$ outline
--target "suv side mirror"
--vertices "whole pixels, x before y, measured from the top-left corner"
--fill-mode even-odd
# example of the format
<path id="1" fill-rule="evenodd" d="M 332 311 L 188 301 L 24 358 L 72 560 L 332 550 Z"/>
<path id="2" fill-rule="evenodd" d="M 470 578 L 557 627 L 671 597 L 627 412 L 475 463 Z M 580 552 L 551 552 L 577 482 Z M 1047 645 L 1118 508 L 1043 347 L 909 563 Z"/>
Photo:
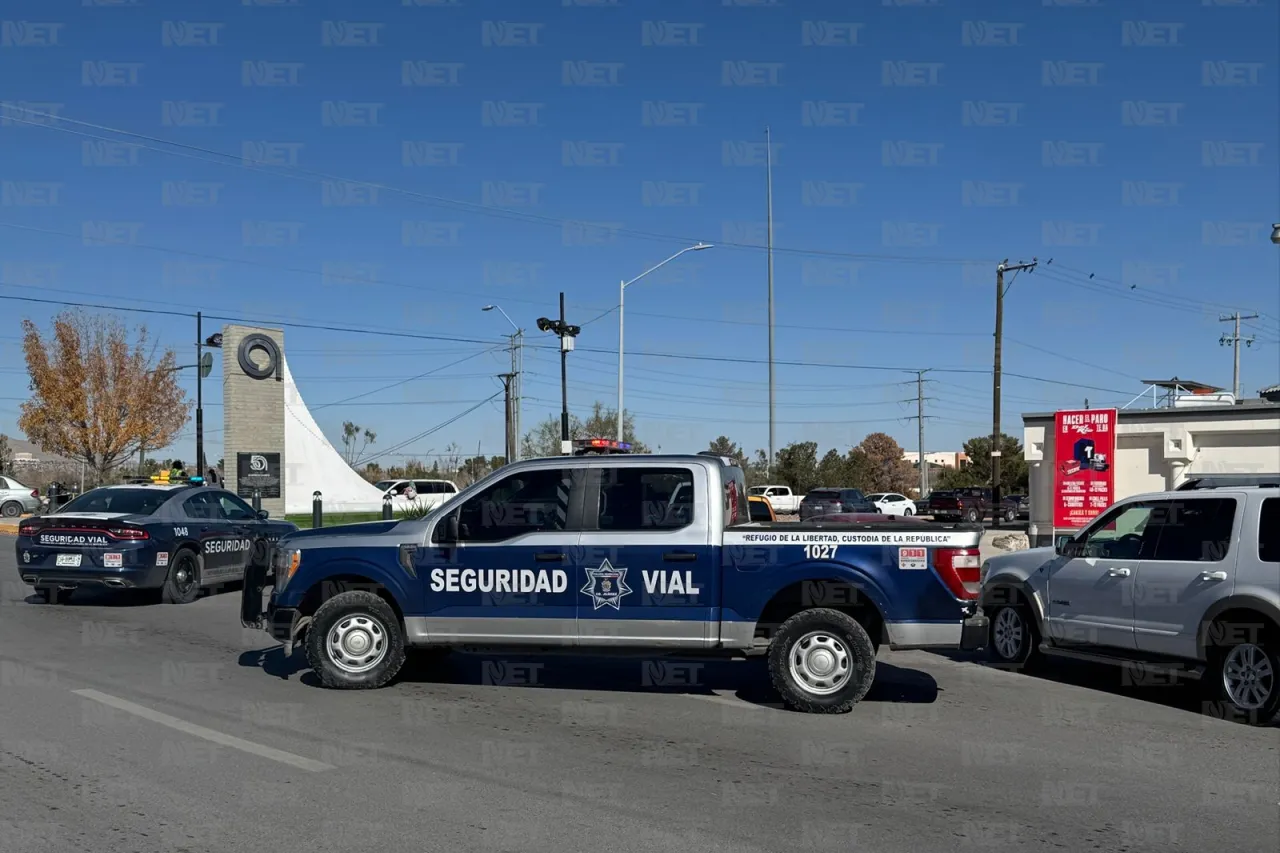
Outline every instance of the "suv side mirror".
<path id="1" fill-rule="evenodd" d="M 1055 552 L 1061 556 L 1073 557 L 1078 556 L 1082 552 L 1082 548 L 1080 544 L 1073 541 L 1074 537 L 1068 534 L 1058 536 L 1055 545 Z"/>
<path id="2" fill-rule="evenodd" d="M 257 520 L 265 520 L 269 518 L 269 511 L 264 509 L 263 510 L 259 510 L 255 513 Z"/>

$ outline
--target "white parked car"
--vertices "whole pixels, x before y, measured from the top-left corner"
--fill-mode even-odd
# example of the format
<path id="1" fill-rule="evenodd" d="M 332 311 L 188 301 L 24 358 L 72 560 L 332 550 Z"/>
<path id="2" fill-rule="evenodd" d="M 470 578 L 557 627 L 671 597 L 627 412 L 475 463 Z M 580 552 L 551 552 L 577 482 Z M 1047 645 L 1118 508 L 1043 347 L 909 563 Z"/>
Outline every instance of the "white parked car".
<path id="1" fill-rule="evenodd" d="M 458 487 L 451 481 L 435 479 L 386 480 L 375 483 L 375 487 L 385 494 L 391 494 L 393 512 L 414 508 L 434 509 L 458 493 Z"/>
<path id="2" fill-rule="evenodd" d="M 798 514 L 801 500 L 801 496 L 793 493 L 790 487 L 783 485 L 761 485 L 749 489 L 749 494 L 768 498 L 776 514 Z"/>
<path id="3" fill-rule="evenodd" d="M 876 505 L 883 514 L 903 516 L 910 516 L 916 513 L 916 505 L 914 501 L 899 493 L 876 493 L 868 495 L 867 499 Z"/>
<path id="4" fill-rule="evenodd" d="M 36 512 L 40 505 L 40 499 L 36 491 L 20 483 L 11 476 L 0 476 L 0 517 L 9 518 L 16 518 L 24 514 Z"/>
<path id="5" fill-rule="evenodd" d="M 994 663 L 1017 668 L 1048 663 L 1042 658 L 1066 658 L 1122 665 L 1132 683 L 1166 684 L 1176 678 L 1199 679 L 1204 692 L 1204 708 L 1213 715 L 1264 725 L 1280 716 L 1280 487 L 1228 487 L 1138 495 L 1116 503 L 1074 536 L 1061 536 L 1054 547 L 1027 550 L 992 558 L 982 565 L 982 607 L 991 622 L 988 649 Z"/>

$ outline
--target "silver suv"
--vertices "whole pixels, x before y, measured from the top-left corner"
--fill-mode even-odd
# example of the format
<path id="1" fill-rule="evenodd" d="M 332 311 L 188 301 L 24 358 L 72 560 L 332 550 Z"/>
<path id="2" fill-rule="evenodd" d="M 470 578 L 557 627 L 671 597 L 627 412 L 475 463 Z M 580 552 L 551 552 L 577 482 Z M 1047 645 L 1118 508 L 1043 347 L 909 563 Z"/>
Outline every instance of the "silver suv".
<path id="1" fill-rule="evenodd" d="M 0 517 L 7 518 L 16 518 L 25 513 L 33 513 L 40 507 L 40 500 L 36 491 L 20 483 L 10 476 L 0 476 Z"/>
<path id="2" fill-rule="evenodd" d="M 982 565 L 982 606 L 990 620 L 989 653 L 995 663 L 1019 669 L 1042 663 L 1042 657 L 1065 657 L 1124 665 L 1130 685 L 1186 677 L 1199 679 L 1205 692 L 1205 711 L 1263 726 L 1280 715 L 1280 487 L 1230 487 L 1138 495 L 1116 503 L 1074 536 L 1061 536 L 1054 547 L 1029 550 L 990 559 Z"/>

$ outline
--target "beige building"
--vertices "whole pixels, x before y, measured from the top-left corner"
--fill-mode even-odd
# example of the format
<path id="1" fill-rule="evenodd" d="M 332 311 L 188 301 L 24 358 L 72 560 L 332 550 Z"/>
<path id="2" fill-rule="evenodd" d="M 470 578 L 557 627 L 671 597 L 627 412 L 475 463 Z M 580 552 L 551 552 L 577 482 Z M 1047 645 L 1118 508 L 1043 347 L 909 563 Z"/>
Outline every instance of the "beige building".
<path id="1" fill-rule="evenodd" d="M 1173 490 L 1196 475 L 1238 473 L 1280 473 L 1280 403 L 1262 399 L 1235 400 L 1205 399 L 1199 394 L 1197 399 L 1175 398 L 1164 408 L 1122 409 L 1118 412 L 1114 466 L 1115 500 L 1147 492 Z M 1054 475 L 1054 412 L 1024 414 L 1024 454 L 1029 466 L 1031 507 L 1029 534 L 1033 546 L 1050 545 L 1053 537 Z"/>
<path id="2" fill-rule="evenodd" d="M 968 464 L 968 457 L 963 451 L 950 452 L 946 451 L 925 452 L 925 459 L 930 467 L 958 468 Z M 916 451 L 904 451 L 903 458 L 913 466 L 918 467 L 920 454 Z"/>

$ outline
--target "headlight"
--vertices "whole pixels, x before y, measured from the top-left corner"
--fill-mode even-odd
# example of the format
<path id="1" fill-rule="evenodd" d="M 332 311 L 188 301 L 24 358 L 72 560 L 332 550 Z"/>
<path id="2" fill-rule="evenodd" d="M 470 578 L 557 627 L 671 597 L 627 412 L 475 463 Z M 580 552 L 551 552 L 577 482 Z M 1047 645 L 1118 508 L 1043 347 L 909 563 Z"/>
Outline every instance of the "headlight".
<path id="1" fill-rule="evenodd" d="M 288 583 L 300 565 L 301 549 L 279 549 L 274 552 L 272 569 L 275 580 L 274 585 L 277 590 L 283 589 Z"/>

